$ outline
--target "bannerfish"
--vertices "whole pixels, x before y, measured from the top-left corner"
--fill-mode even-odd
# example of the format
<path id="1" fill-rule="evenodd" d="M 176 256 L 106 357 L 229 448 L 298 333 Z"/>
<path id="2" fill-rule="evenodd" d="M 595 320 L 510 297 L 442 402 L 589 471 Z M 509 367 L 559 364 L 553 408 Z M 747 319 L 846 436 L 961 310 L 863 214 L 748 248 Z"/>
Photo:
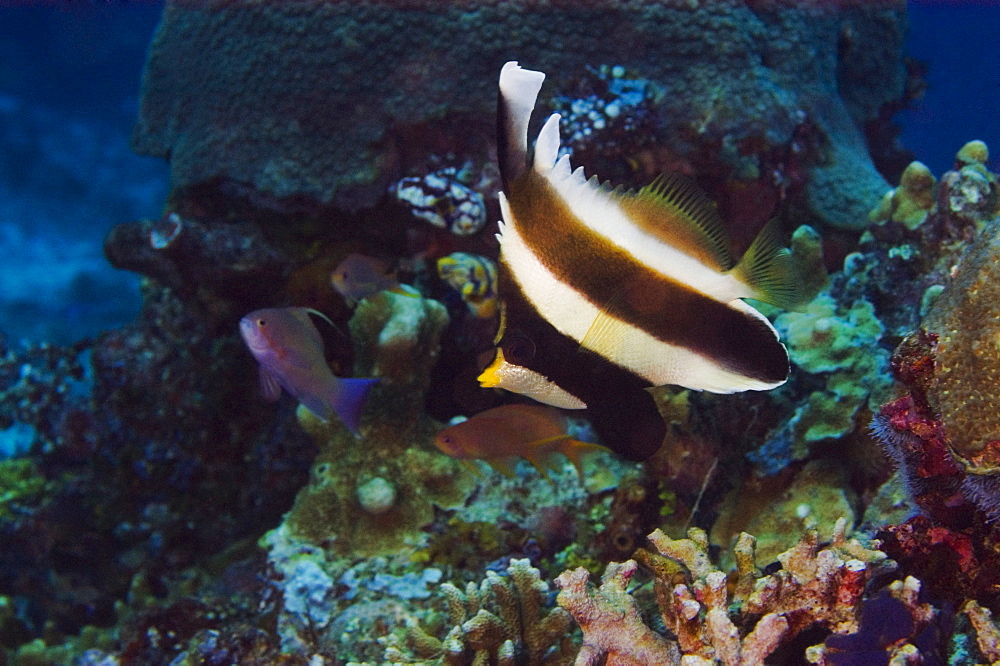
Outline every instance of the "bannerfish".
<path id="1" fill-rule="evenodd" d="M 440 431 L 435 438 L 435 443 L 442 452 L 461 461 L 483 460 L 505 475 L 512 476 L 517 457 L 526 459 L 547 479 L 546 467 L 553 468 L 555 454 L 562 454 L 573 463 L 582 478 L 581 456 L 591 451 L 607 451 L 604 447 L 574 439 L 568 432 L 567 418 L 554 408 L 541 405 L 509 404 L 480 412 L 469 419 Z"/>
<path id="2" fill-rule="evenodd" d="M 386 262 L 376 258 L 356 253 L 352 253 L 343 259 L 336 267 L 331 275 L 331 283 L 334 288 L 345 300 L 348 305 L 352 307 L 359 301 L 383 291 L 390 291 L 409 296 L 418 296 L 416 289 L 408 285 L 400 284 Z"/>
<path id="3" fill-rule="evenodd" d="M 240 320 L 240 333 L 250 351 L 259 364 L 260 385 L 265 399 L 276 402 L 283 388 L 320 419 L 329 421 L 336 415 L 351 432 L 357 435 L 362 411 L 369 392 L 378 379 L 364 378 L 338 378 L 331 371 L 324 357 L 322 337 L 310 317 L 317 316 L 333 325 L 325 315 L 311 308 L 297 307 L 257 309 Z"/>
<path id="4" fill-rule="evenodd" d="M 499 292 L 501 319 L 495 359 L 479 378 L 483 386 L 498 386 L 555 406 L 586 409 L 602 441 L 629 460 L 644 460 L 661 446 L 666 427 L 647 388 L 669 384 L 718 393 L 771 389 L 784 383 L 789 373 L 789 357 L 770 321 L 740 298 L 752 298 L 788 308 L 800 300 L 789 253 L 777 240 L 775 224 L 767 225 L 738 263 L 732 259 L 722 220 L 713 202 L 690 181 L 679 176 L 666 176 L 635 192 L 614 188 L 571 168 L 568 156 L 560 157 L 559 114 L 550 115 L 537 137 L 532 163 L 528 163 L 527 126 L 545 75 L 508 62 L 500 74 L 498 104 L 498 153 L 503 189 L 499 196 L 502 218 L 497 236 L 500 243 Z"/>

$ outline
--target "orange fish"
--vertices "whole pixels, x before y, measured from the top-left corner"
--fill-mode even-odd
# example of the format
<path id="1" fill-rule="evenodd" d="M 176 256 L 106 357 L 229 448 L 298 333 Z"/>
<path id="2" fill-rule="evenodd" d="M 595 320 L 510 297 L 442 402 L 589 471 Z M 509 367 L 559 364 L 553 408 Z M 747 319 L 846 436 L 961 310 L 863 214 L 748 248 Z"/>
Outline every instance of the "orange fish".
<path id="1" fill-rule="evenodd" d="M 526 404 L 510 404 L 486 410 L 461 423 L 445 428 L 436 435 L 435 443 L 442 452 L 461 461 L 475 471 L 470 459 L 483 460 L 505 475 L 512 476 L 517 457 L 524 458 L 539 470 L 543 477 L 548 478 L 545 467 L 554 468 L 554 454 L 560 453 L 572 462 L 582 478 L 581 455 L 593 451 L 606 451 L 604 447 L 574 439 L 568 433 L 568 423 L 566 417 L 555 409 L 547 406 Z"/>
<path id="2" fill-rule="evenodd" d="M 412 286 L 400 284 L 386 262 L 370 256 L 352 253 L 339 263 L 331 275 L 331 283 L 336 291 L 342 295 L 349 306 L 353 306 L 359 301 L 383 291 L 390 291 L 410 296 L 420 295 Z"/>
<path id="3" fill-rule="evenodd" d="M 309 316 L 318 316 L 333 325 L 323 314 L 313 309 L 301 307 L 257 309 L 240 320 L 240 332 L 250 351 L 259 364 L 260 383 L 265 399 L 276 402 L 283 388 L 320 419 L 329 420 L 335 415 L 357 436 L 361 413 L 369 392 L 378 379 L 338 378 L 333 374 L 325 360 L 321 335 Z"/>

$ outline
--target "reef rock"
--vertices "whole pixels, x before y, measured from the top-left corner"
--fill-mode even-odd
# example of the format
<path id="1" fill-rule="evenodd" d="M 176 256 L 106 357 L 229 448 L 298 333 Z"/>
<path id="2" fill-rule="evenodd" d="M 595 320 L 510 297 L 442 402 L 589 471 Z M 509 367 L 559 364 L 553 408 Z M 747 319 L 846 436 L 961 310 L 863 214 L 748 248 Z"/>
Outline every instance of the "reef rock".
<path id="1" fill-rule="evenodd" d="M 996 409 L 1000 401 L 1000 243 L 1000 219 L 994 219 L 960 258 L 952 278 L 934 304 L 923 323 L 924 329 L 937 336 L 935 379 L 928 387 L 927 397 L 946 425 L 951 447 L 978 473 L 1000 474 L 1000 412 Z"/>
<path id="2" fill-rule="evenodd" d="M 655 83 L 654 121 L 634 123 L 634 127 L 657 127 L 657 144 L 627 158 L 656 170 L 684 170 L 741 182 L 735 189 L 765 190 L 772 207 L 798 182 L 798 199 L 818 224 L 857 229 L 867 224 L 867 212 L 888 187 L 872 165 L 860 127 L 878 121 L 880 109 L 904 97 L 905 73 L 901 56 L 905 21 L 905 1 L 827 3 L 652 1 L 622 3 L 600 0 L 577 3 L 414 0 L 318 1 L 169 0 L 152 45 L 144 77 L 140 117 L 132 143 L 138 152 L 170 159 L 173 191 L 197 185 L 229 183 L 272 199 L 292 198 L 349 208 L 373 204 L 399 177 L 430 172 L 431 155 L 488 158 L 493 136 L 497 76 L 503 61 L 514 59 L 547 73 L 557 84 L 551 89 L 569 91 L 590 70 L 609 64 Z M 626 105 L 610 103 L 617 116 Z"/>

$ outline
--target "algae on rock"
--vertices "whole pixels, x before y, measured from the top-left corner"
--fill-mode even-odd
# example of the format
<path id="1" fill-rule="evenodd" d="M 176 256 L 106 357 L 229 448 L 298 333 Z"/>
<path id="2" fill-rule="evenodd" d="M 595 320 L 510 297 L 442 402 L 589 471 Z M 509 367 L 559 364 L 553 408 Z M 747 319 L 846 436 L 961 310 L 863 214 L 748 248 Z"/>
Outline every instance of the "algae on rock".
<path id="1" fill-rule="evenodd" d="M 373 376 L 382 380 L 373 389 L 364 414 L 358 439 L 338 423 L 324 423 L 301 407 L 298 414 L 303 427 L 320 446 L 308 486 L 301 490 L 285 522 L 296 537 L 343 554 L 366 556 L 395 552 L 403 545 L 415 545 L 420 539 L 419 527 L 432 521 L 434 503 L 445 508 L 461 502 L 467 493 L 468 476 L 461 473 L 459 464 L 435 451 L 431 440 L 440 426 L 424 413 L 424 399 L 440 347 L 440 338 L 449 320 L 445 309 L 438 301 L 383 291 L 359 304 L 349 324 L 355 351 L 355 376 Z M 369 497 L 371 487 L 392 488 L 376 501 Z"/>

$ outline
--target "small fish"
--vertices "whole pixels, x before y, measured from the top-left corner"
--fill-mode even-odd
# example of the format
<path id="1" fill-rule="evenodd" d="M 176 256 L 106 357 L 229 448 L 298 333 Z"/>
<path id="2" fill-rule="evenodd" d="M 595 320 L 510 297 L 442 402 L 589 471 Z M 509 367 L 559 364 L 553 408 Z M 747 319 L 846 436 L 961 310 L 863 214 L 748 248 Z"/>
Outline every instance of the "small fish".
<path id="1" fill-rule="evenodd" d="M 390 291 L 410 296 L 418 295 L 413 287 L 400 284 L 386 262 L 370 256 L 352 253 L 339 263 L 331 275 L 331 283 L 336 291 L 342 295 L 349 306 L 353 307 L 357 302 L 383 291 Z"/>
<path id="2" fill-rule="evenodd" d="M 435 436 L 435 443 L 442 452 L 461 461 L 483 460 L 502 473 L 512 477 L 517 457 L 527 459 L 544 477 L 548 478 L 545 468 L 552 467 L 554 454 L 560 453 L 572 462 L 582 478 L 581 455 L 593 451 L 606 451 L 602 446 L 573 439 L 568 433 L 568 425 L 566 417 L 553 408 L 539 405 L 510 404 L 490 409 L 475 415 L 468 420 L 444 429 Z"/>
<path id="3" fill-rule="evenodd" d="M 472 313 L 477 317 L 487 319 L 494 316 L 497 312 L 496 299 L 497 275 L 495 264 L 488 258 L 468 253 L 456 252 L 437 260 L 438 275 L 441 279 L 459 292 Z"/>
<path id="4" fill-rule="evenodd" d="M 667 176 L 636 192 L 612 188 L 571 168 L 568 156 L 560 157 L 559 114 L 551 115 L 537 137 L 532 165 L 528 165 L 527 126 L 545 75 L 508 62 L 500 73 L 498 109 L 498 154 L 502 179 L 499 287 L 502 317 L 496 358 L 479 379 L 484 386 L 498 386 L 554 405 L 586 407 L 595 429 L 613 450 L 631 460 L 643 460 L 659 449 L 667 429 L 647 388 L 669 384 L 718 393 L 771 389 L 785 382 L 789 371 L 788 355 L 770 321 L 740 299 L 750 297 L 784 307 L 797 304 L 799 297 L 788 252 L 776 240 L 774 225 L 768 225 L 738 263 L 731 258 L 723 224 L 714 204 L 693 183 L 678 176 Z"/>
<path id="5" fill-rule="evenodd" d="M 332 324 L 326 316 L 312 308 L 296 307 L 257 309 L 240 320 L 240 333 L 250 351 L 259 364 L 260 385 L 265 399 L 276 402 L 283 388 L 320 419 L 329 421 L 335 414 L 353 434 L 357 435 L 362 411 L 369 392 L 378 379 L 362 378 L 338 378 L 332 373 L 324 357 L 322 337 L 310 317 L 314 314 Z"/>

